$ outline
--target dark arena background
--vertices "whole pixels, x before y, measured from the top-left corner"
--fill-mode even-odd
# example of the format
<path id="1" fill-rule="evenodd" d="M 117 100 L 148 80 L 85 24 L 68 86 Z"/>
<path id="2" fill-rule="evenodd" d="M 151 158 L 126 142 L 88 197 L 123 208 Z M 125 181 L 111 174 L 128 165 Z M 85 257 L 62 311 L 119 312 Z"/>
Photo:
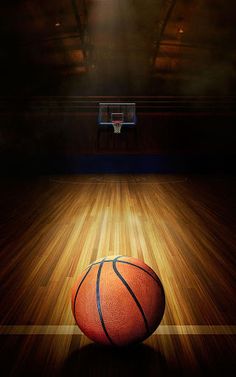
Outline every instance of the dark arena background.
<path id="1" fill-rule="evenodd" d="M 236 34 L 235 23 L 236 5 L 234 0 L 37 0 L 0 0 L 0 46 L 0 175 L 0 250 L 1 254 L 0 287 L 1 294 L 0 309 L 0 373 L 2 377 L 141 376 L 235 376 L 236 356 L 235 236 L 236 212 L 235 190 L 236 136 Z M 71 289 L 80 273 L 93 261 L 104 256 L 121 254 L 141 259 L 157 273 L 163 284 L 166 297 L 166 308 L 162 322 L 154 334 L 141 344 L 126 348 L 104 347 L 97 345 L 84 336 L 76 325 L 71 309 Z M 99 103 L 134 103 L 136 108 L 135 123 L 130 127 L 123 124 L 120 133 L 113 133 L 113 124 L 101 125 L 99 117 Z"/>

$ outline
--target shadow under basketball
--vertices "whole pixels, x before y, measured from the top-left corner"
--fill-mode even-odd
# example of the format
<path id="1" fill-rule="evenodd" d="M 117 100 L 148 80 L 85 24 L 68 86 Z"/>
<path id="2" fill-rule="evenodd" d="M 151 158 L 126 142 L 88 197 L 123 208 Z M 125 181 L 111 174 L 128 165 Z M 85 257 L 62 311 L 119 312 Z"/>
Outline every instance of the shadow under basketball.
<path id="1" fill-rule="evenodd" d="M 146 376 L 151 377 L 164 376 L 168 376 L 167 365 L 164 356 L 147 345 L 141 344 L 122 348 L 108 347 L 95 344 L 89 344 L 83 348 L 73 351 L 72 353 L 65 362 L 62 369 L 61 377 L 88 376 L 94 376 L 99 375 L 104 377 L 129 376 Z"/>

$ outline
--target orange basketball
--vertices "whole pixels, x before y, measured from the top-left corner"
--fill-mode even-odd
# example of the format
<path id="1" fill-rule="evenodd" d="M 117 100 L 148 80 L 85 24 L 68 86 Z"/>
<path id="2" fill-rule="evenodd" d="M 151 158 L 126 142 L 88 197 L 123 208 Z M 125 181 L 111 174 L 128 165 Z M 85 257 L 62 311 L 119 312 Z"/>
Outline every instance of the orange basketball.
<path id="1" fill-rule="evenodd" d="M 159 324 L 163 316 L 165 307 L 165 297 L 163 287 L 158 277 L 152 269 L 143 262 L 135 258 L 122 256 L 109 256 L 91 264 L 80 276 L 72 291 L 72 308 L 75 319 L 82 332 L 95 342 L 107 345 L 111 345 L 122 346 L 142 341 L 152 334 Z"/>

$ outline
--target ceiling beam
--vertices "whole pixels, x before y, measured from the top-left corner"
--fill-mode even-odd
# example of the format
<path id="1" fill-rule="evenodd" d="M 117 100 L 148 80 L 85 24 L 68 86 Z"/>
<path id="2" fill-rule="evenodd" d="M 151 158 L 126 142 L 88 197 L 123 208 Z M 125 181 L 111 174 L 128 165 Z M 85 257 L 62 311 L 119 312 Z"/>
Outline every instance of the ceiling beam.
<path id="1" fill-rule="evenodd" d="M 152 63 L 154 66 L 156 57 L 158 54 L 162 38 L 164 34 L 166 27 L 171 16 L 175 6 L 177 2 L 177 0 L 167 0 L 165 1 L 166 5 L 166 11 L 162 20 L 160 21 L 159 26 L 159 30 L 158 35 L 155 41 L 155 47 L 152 60 Z"/>
<path id="2" fill-rule="evenodd" d="M 76 22 L 77 29 L 81 39 L 82 43 L 83 43 L 84 36 L 84 32 L 82 23 L 77 2 L 77 0 L 71 0 L 71 1 L 73 12 Z"/>

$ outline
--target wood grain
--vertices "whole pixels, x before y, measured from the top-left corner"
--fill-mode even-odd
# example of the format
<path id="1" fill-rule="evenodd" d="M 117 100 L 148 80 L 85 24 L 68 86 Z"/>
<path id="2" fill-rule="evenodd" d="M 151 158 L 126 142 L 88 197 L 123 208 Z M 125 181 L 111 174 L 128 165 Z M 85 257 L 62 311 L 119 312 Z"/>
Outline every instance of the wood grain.
<path id="1" fill-rule="evenodd" d="M 141 352 L 154 363 L 153 372 L 163 367 L 164 358 L 167 374 L 182 371 L 188 375 L 192 370 L 199 374 L 206 370 L 213 371 L 221 366 L 232 368 L 235 353 L 234 328 L 236 318 L 235 277 L 235 179 L 231 177 L 193 177 L 146 175 L 142 176 L 124 175 L 83 175 L 79 176 L 61 176 L 18 181 L 3 181 L 1 187 L 1 215 L 0 236 L 1 259 L 0 282 L 1 299 L 0 321 L 2 326 L 23 326 L 26 330 L 22 335 L 1 331 L 1 352 L 9 375 L 26 375 L 26 369 L 37 376 L 35 366 L 43 366 L 43 374 L 68 372 L 75 376 L 74 367 L 84 373 L 84 362 L 99 352 L 105 357 L 106 351 L 99 349 L 83 336 L 70 331 L 66 334 L 41 334 L 27 333 L 28 327 L 41 326 L 75 326 L 70 306 L 70 290 L 79 273 L 95 259 L 114 254 L 128 255 L 142 259 L 155 270 L 163 282 L 167 301 L 165 314 L 162 323 L 167 329 L 193 325 L 206 330 L 194 335 L 190 332 L 181 331 L 161 333 L 148 339 L 142 352 L 138 347 L 137 353 Z M 117 361 L 111 351 L 107 351 L 112 361 L 107 368 L 97 365 L 97 375 L 116 375 L 113 368 Z M 81 364 L 70 359 L 75 354 L 81 355 Z M 9 352 L 14 356 L 13 366 L 6 356 Z M 209 330 L 212 326 L 221 329 L 218 333 Z M 126 376 L 124 368 L 120 365 L 120 373 Z M 90 367 L 88 375 L 94 375 Z M 199 367 L 199 359 L 204 367 Z M 154 375 L 150 370 L 147 375 Z"/>

